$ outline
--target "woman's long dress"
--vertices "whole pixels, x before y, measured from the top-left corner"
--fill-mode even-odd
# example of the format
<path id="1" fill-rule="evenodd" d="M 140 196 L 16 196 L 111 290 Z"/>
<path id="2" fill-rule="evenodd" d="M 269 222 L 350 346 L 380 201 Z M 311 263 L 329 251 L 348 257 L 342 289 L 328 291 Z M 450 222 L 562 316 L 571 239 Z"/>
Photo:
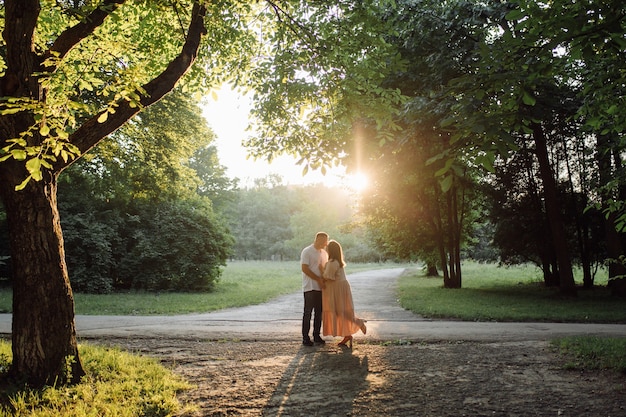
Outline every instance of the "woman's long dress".
<path id="1" fill-rule="evenodd" d="M 350 285 L 346 278 L 345 272 L 344 268 L 339 266 L 339 261 L 333 260 L 327 263 L 323 275 L 325 279 L 325 287 L 322 292 L 322 298 L 323 336 L 349 336 L 359 331 L 363 325 L 363 320 L 355 317 L 353 301 Z"/>

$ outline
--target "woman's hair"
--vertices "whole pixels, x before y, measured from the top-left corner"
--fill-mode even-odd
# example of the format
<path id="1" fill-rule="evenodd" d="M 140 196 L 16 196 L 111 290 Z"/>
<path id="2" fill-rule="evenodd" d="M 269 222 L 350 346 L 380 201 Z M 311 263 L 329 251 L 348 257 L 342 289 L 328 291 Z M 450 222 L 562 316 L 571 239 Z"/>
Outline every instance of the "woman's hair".
<path id="1" fill-rule="evenodd" d="M 344 267 L 346 264 L 345 262 L 341 245 L 335 240 L 332 240 L 328 242 L 327 251 L 329 256 L 329 260 L 336 260 L 340 263 L 340 267 Z"/>

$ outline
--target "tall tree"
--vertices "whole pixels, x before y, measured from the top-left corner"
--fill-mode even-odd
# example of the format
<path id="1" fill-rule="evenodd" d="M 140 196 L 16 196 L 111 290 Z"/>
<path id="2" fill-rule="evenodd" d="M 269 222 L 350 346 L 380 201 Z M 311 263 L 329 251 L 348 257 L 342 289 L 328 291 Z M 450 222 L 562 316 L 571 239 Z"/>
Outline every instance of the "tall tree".
<path id="1" fill-rule="evenodd" d="M 84 374 L 77 348 L 73 298 L 66 266 L 56 193 L 58 175 L 73 162 L 145 107 L 161 100 L 191 68 L 199 53 L 203 36 L 207 34 L 206 26 L 216 25 L 212 32 L 231 31 L 229 42 L 236 41 L 237 19 L 222 25 L 219 6 L 207 13 L 207 5 L 195 2 L 132 2 L 126 5 L 124 0 L 106 0 L 95 2 L 62 2 L 27 0 L 4 0 L 1 21 L 3 35 L 0 92 L 0 195 L 6 209 L 9 227 L 13 276 L 12 374 L 33 385 L 78 381 Z M 215 41 L 217 50 L 227 51 L 221 42 Z"/>
<path id="2" fill-rule="evenodd" d="M 624 33 L 626 29 L 626 9 L 623 2 L 602 2 L 590 0 L 581 2 L 555 1 L 546 4 L 522 0 L 510 4 L 511 9 L 500 23 L 501 33 L 487 49 L 490 55 L 482 54 L 480 74 L 487 75 L 492 80 L 485 92 L 494 109 L 498 106 L 511 114 L 516 114 L 515 118 L 505 118 L 506 113 L 493 112 L 492 127 L 506 119 L 509 125 L 502 130 L 523 133 L 532 139 L 541 175 L 545 205 L 558 265 L 561 292 L 575 295 L 576 290 L 571 267 L 573 248 L 567 244 L 565 223 L 563 219 L 562 201 L 555 183 L 561 173 L 556 170 L 558 166 L 548 153 L 547 144 L 549 137 L 562 133 L 553 130 L 564 113 L 569 120 L 585 123 L 592 135 L 601 134 L 607 118 L 601 114 L 613 115 L 615 103 L 623 100 L 623 75 Z M 616 129 L 607 132 L 623 131 L 624 118 L 610 116 Z M 596 73 L 603 73 L 604 85 L 598 85 L 597 77 L 591 73 L 591 68 Z M 576 140 L 584 142 L 587 135 L 579 134 Z M 577 93 L 572 112 L 572 92 Z M 593 91 L 588 88 L 592 85 L 596 86 Z M 600 66 L 605 70 L 596 72 Z M 497 80 L 505 80 L 505 85 Z"/>
<path id="3" fill-rule="evenodd" d="M 573 2 L 557 0 L 545 3 L 520 0 L 514 2 L 487 4 L 479 2 L 474 3 L 484 17 L 485 27 L 473 53 L 475 64 L 470 72 L 448 84 L 449 95 L 457 102 L 447 124 L 456 128 L 455 141 L 464 141 L 463 146 L 471 151 L 477 161 L 489 167 L 497 154 L 507 158 L 507 149 L 516 150 L 513 138 L 522 134 L 534 150 L 543 186 L 542 190 L 549 227 L 557 261 L 560 287 L 563 294 L 576 294 L 576 289 L 572 269 L 572 250 L 567 243 L 561 201 L 556 184 L 558 173 L 547 146 L 552 127 L 558 125 L 554 119 L 564 107 L 563 98 L 572 94 L 553 94 L 560 91 L 579 91 L 579 100 L 592 106 L 584 105 L 569 115 L 574 119 L 587 118 L 601 109 L 612 108 L 609 104 L 623 96 L 619 88 L 612 94 L 605 88 L 598 89 L 603 93 L 597 95 L 581 87 L 586 83 L 584 68 L 597 67 L 581 60 L 588 49 L 600 49 L 623 50 L 624 16 L 623 4 L 593 1 Z M 593 63 L 610 62 L 614 65 L 622 65 L 604 55 L 593 58 Z M 616 126 L 624 126 L 621 120 Z"/>

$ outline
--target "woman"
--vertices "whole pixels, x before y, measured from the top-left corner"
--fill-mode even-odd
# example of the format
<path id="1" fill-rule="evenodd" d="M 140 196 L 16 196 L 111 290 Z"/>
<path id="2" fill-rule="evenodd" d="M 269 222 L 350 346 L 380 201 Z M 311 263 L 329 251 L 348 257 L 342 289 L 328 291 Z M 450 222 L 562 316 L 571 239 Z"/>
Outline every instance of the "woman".
<path id="1" fill-rule="evenodd" d="M 327 250 L 329 259 L 324 268 L 323 275 L 325 286 L 322 292 L 322 298 L 323 336 L 343 336 L 344 338 L 338 345 L 344 347 L 352 347 L 352 335 L 360 329 L 365 335 L 367 330 L 365 325 L 365 321 L 355 317 L 353 301 L 350 285 L 346 278 L 344 267 L 345 263 L 341 246 L 338 242 L 332 240 L 328 243 Z"/>

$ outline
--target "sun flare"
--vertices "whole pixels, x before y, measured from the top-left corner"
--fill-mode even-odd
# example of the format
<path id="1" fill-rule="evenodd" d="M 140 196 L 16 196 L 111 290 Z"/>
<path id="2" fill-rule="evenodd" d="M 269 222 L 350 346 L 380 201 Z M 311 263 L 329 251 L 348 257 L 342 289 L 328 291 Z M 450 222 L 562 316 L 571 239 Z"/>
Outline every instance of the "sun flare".
<path id="1" fill-rule="evenodd" d="M 363 192 L 368 186 L 369 181 L 367 176 L 361 172 L 356 172 L 358 173 L 350 174 L 346 175 L 345 182 L 347 187 L 358 193 Z"/>

